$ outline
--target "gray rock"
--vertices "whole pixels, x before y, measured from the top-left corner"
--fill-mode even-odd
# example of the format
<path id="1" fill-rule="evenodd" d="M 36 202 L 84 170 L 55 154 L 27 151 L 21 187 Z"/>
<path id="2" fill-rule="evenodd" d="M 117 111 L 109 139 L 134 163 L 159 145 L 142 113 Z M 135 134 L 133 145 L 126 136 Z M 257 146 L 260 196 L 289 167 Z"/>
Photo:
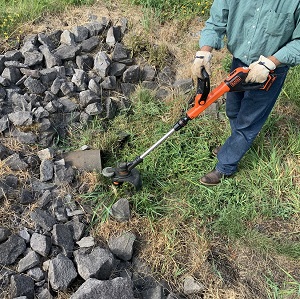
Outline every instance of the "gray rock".
<path id="1" fill-rule="evenodd" d="M 40 79 L 43 85 L 47 87 L 50 87 L 55 79 L 57 78 L 58 74 L 57 70 L 53 67 L 51 68 L 47 68 L 40 70 Z"/>
<path id="2" fill-rule="evenodd" d="M 22 55 L 21 51 L 17 50 L 9 50 L 11 51 L 7 51 L 4 55 L 5 59 L 5 61 L 17 61 L 21 60 L 23 56 Z"/>
<path id="3" fill-rule="evenodd" d="M 89 70 L 93 69 L 94 64 L 94 60 L 92 56 L 88 55 L 79 55 L 77 56 L 76 57 L 76 65 L 77 65 L 79 69 L 86 71 L 91 71 Z"/>
<path id="4" fill-rule="evenodd" d="M 133 252 L 133 246 L 135 239 L 136 241 L 136 237 L 133 233 L 129 232 L 127 232 L 117 237 L 111 237 L 108 242 L 109 249 L 110 249 L 112 253 L 116 255 L 119 259 L 126 261 L 130 260 L 132 258 Z"/>
<path id="5" fill-rule="evenodd" d="M 80 222 L 78 217 L 74 217 L 71 221 L 67 222 L 67 226 L 68 225 L 72 228 L 72 232 L 74 241 L 78 241 L 79 240 L 83 237 L 86 227 L 86 225 L 84 223 Z"/>
<path id="6" fill-rule="evenodd" d="M 142 69 L 142 80 L 145 81 L 153 81 L 155 79 L 156 71 L 154 67 L 147 65 Z"/>
<path id="7" fill-rule="evenodd" d="M 14 263 L 21 254 L 23 254 L 26 249 L 26 244 L 24 240 L 24 239 L 19 236 L 14 234 L 9 237 L 8 240 L 3 243 L 0 244 L 0 253 L 1 251 L 0 258 L 0 264 L 5 265 L 10 265 Z"/>
<path id="8" fill-rule="evenodd" d="M 81 46 L 77 45 L 69 45 L 63 44 L 59 46 L 53 53 L 55 56 L 62 60 L 70 60 L 75 59 L 76 55 L 78 55 L 81 51 Z"/>
<path id="9" fill-rule="evenodd" d="M 97 36 L 93 36 L 85 40 L 81 43 L 83 53 L 84 52 L 90 52 L 96 48 L 99 44 L 99 37 Z"/>
<path id="10" fill-rule="evenodd" d="M 52 39 L 44 33 L 39 33 L 37 37 L 39 42 L 44 46 L 48 48 L 50 52 L 51 51 L 54 50 L 56 47 Z"/>
<path id="11" fill-rule="evenodd" d="M 193 82 L 192 78 L 188 78 L 190 79 L 182 79 L 178 80 L 173 83 L 173 87 L 179 91 L 186 93 L 190 92 L 193 88 Z"/>
<path id="12" fill-rule="evenodd" d="M 184 281 L 184 287 L 183 285 L 184 290 L 184 294 L 189 295 L 195 294 L 199 294 L 203 292 L 204 290 L 205 289 L 203 284 L 199 282 L 198 282 L 191 276 L 187 276 Z"/>
<path id="13" fill-rule="evenodd" d="M 119 277 L 114 279 L 106 281 L 100 281 L 96 279 L 91 278 L 81 285 L 77 291 L 69 298 L 71 299 L 117 299 L 115 298 L 122 299 L 134 299 L 133 290 L 129 279 Z"/>
<path id="14" fill-rule="evenodd" d="M 164 295 L 164 291 L 162 286 L 161 285 L 157 285 L 157 286 L 147 289 L 143 291 L 142 290 L 142 295 L 143 299 L 166 299 L 166 296 Z"/>
<path id="15" fill-rule="evenodd" d="M 93 104 L 89 104 L 85 109 L 85 112 L 89 115 L 99 115 L 101 114 L 103 109 L 100 103 L 91 103 Z"/>
<path id="16" fill-rule="evenodd" d="M 111 65 L 110 70 L 109 68 L 109 73 L 107 73 L 111 76 L 115 76 L 118 77 L 123 75 L 123 74 L 126 69 L 126 65 L 122 63 L 118 62 L 113 62 Z"/>
<path id="17" fill-rule="evenodd" d="M 65 44 L 70 46 L 75 45 L 76 45 L 75 39 L 75 35 L 71 32 L 68 30 L 64 30 L 61 35 L 60 38 L 60 40 L 61 44 Z"/>
<path id="18" fill-rule="evenodd" d="M 30 233 L 29 233 L 27 228 L 23 227 L 25 228 L 22 228 L 19 232 L 19 236 L 23 238 L 27 244 L 28 243 L 29 243 L 31 237 Z"/>
<path id="19" fill-rule="evenodd" d="M 54 173 L 54 164 L 52 160 L 47 159 L 42 161 L 40 165 L 40 179 L 42 182 L 46 182 L 47 181 L 52 180 Z"/>
<path id="20" fill-rule="evenodd" d="M 72 32 L 74 36 L 75 40 L 75 42 L 79 43 L 85 40 L 89 37 L 89 29 L 84 26 L 76 26 L 72 28 Z"/>
<path id="21" fill-rule="evenodd" d="M 128 83 L 138 83 L 140 80 L 140 67 L 138 65 L 134 65 L 129 67 L 124 71 L 123 76 L 123 82 Z"/>
<path id="22" fill-rule="evenodd" d="M 40 258 L 38 254 L 34 251 L 29 251 L 19 262 L 17 267 L 17 271 L 20 273 L 39 265 L 40 261 Z"/>
<path id="23" fill-rule="evenodd" d="M 116 78 L 115 76 L 108 76 L 106 77 L 105 77 L 103 81 L 100 84 L 100 86 L 104 89 L 112 90 L 116 89 L 117 85 Z"/>
<path id="24" fill-rule="evenodd" d="M 33 66 L 41 64 L 43 62 L 43 58 L 44 58 L 43 54 L 37 50 L 33 50 L 35 51 L 26 52 L 22 55 L 24 55 L 24 63 L 28 66 Z"/>
<path id="25" fill-rule="evenodd" d="M 33 279 L 27 276 L 19 274 L 20 275 L 12 275 L 11 278 L 11 282 L 10 286 L 11 294 L 12 297 L 26 296 L 27 299 L 34 299 L 34 283 Z"/>
<path id="26" fill-rule="evenodd" d="M 107 33 L 106 39 L 106 43 L 111 47 L 112 47 L 118 42 L 120 42 L 121 38 L 121 31 L 119 26 L 112 26 L 114 27 L 110 27 Z"/>
<path id="27" fill-rule="evenodd" d="M 80 249 L 74 252 L 74 257 L 78 272 L 81 277 L 86 280 L 91 277 L 103 280 L 109 278 L 112 273 L 115 261 L 115 260 L 112 254 L 109 250 L 98 247 L 96 247 L 89 253 L 84 249 Z"/>
<path id="28" fill-rule="evenodd" d="M 16 138 L 20 143 L 27 144 L 34 144 L 36 143 L 38 138 L 37 135 L 32 132 L 23 132 L 17 129 L 14 129 L 11 133 L 11 137 Z M 26 164 L 25 166 L 24 164 L 23 166 L 27 168 Z"/>
<path id="29" fill-rule="evenodd" d="M 25 86 L 29 91 L 30 93 L 39 94 L 41 94 L 45 92 L 47 88 L 38 80 L 31 77 L 29 77 L 25 80 L 24 84 Z"/>
<path id="30" fill-rule="evenodd" d="M 52 243 L 50 237 L 42 234 L 37 233 L 33 233 L 30 240 L 30 246 L 32 249 L 33 250 L 39 254 L 44 257 L 47 257 L 50 252 Z"/>
<path id="31" fill-rule="evenodd" d="M 111 59 L 109 57 L 105 52 L 101 51 L 97 53 L 94 58 L 94 70 L 96 70 L 99 75 L 99 76 L 103 77 L 107 76 L 111 63 Z"/>
<path id="32" fill-rule="evenodd" d="M 19 69 L 15 67 L 6 67 L 3 71 L 1 75 L 3 78 L 8 79 L 10 83 L 15 83 L 21 79 L 22 75 Z"/>
<path id="33" fill-rule="evenodd" d="M 25 273 L 35 281 L 41 281 L 45 278 L 45 274 L 42 270 L 42 269 L 38 267 L 35 267 L 30 269 Z"/>
<path id="34" fill-rule="evenodd" d="M 75 91 L 75 87 L 73 83 L 74 82 L 65 81 L 63 82 L 62 83 L 60 89 L 65 96 L 70 95 Z M 72 112 L 70 111 L 65 111 L 68 112 Z M 76 109 L 74 108 L 73 108 L 71 109 Z M 73 102 L 72 104 L 74 104 Z"/>
<path id="35" fill-rule="evenodd" d="M 78 104 L 67 96 L 65 97 L 59 98 L 58 101 L 61 105 L 61 109 L 62 108 L 64 112 L 73 112 L 78 108 Z M 67 88 L 67 84 L 63 83 L 64 87 Z M 69 83 L 71 83 L 70 81 Z"/>
<path id="36" fill-rule="evenodd" d="M 56 258 L 52 259 L 49 264 L 49 268 L 48 275 L 50 284 L 53 289 L 57 291 L 60 290 L 67 290 L 67 289 L 71 284 L 77 276 L 77 273 L 73 263 L 70 259 L 62 254 L 59 254 Z"/>
<path id="37" fill-rule="evenodd" d="M 9 120 L 7 116 L 2 116 L 4 117 L 0 118 L 0 132 L 4 132 L 7 128 L 8 130 L 9 124 Z"/>
<path id="38" fill-rule="evenodd" d="M 15 112 L 8 114 L 8 119 L 16 126 L 24 126 L 31 125 L 33 122 L 33 118 L 31 112 L 27 111 L 17 111 L 19 112 Z"/>
<path id="39" fill-rule="evenodd" d="M 95 244 L 94 238 L 91 236 L 87 236 L 89 237 L 85 237 L 81 239 L 77 242 L 75 243 L 81 248 L 93 247 Z"/>
<path id="40" fill-rule="evenodd" d="M 101 98 L 94 92 L 90 90 L 84 90 L 86 91 L 81 91 L 79 94 L 79 101 L 80 105 L 82 108 L 86 108 L 89 104 L 94 103 L 101 102 Z"/>
<path id="41" fill-rule="evenodd" d="M 53 297 L 50 292 L 47 288 L 43 288 L 36 296 L 37 296 L 37 299 L 53 299 Z"/>
<path id="42" fill-rule="evenodd" d="M 70 166 L 59 165 L 55 165 L 54 168 L 55 177 L 54 180 L 56 185 L 62 185 L 60 186 L 66 185 L 72 182 L 74 178 L 74 169 Z"/>
<path id="43" fill-rule="evenodd" d="M 71 257 L 73 252 L 74 246 L 73 236 L 72 233 L 71 229 L 68 225 L 64 224 L 56 224 L 53 226 L 52 235 L 52 243 L 58 246 L 62 249 L 64 254 L 69 257 Z"/>
<path id="44" fill-rule="evenodd" d="M 30 217 L 31 215 L 31 218 L 35 224 L 41 227 L 47 231 L 50 231 L 56 223 L 56 219 L 52 216 L 51 216 L 49 212 L 39 209 L 35 209 L 35 210 L 31 212 Z"/>
<path id="45" fill-rule="evenodd" d="M 42 46 L 39 47 L 40 52 L 43 54 L 45 60 L 45 64 L 47 68 L 52 68 L 52 67 L 61 65 L 61 59 L 55 55 L 50 51 L 48 47 L 42 45 Z"/>
<path id="46" fill-rule="evenodd" d="M 118 104 L 111 98 L 107 98 L 105 101 L 106 114 L 106 118 L 108 119 L 112 119 L 116 116 L 118 109 Z"/>
<path id="47" fill-rule="evenodd" d="M 127 65 L 132 63 L 132 59 L 130 57 L 130 52 L 124 45 L 120 43 L 116 43 L 116 44 L 112 53 L 112 61 L 123 63 Z"/>
<path id="48" fill-rule="evenodd" d="M 103 32 L 105 28 L 105 24 L 102 23 L 97 21 L 92 21 L 94 22 L 91 22 L 85 25 L 85 26 L 89 31 L 90 36 L 96 36 Z"/>
<path id="49" fill-rule="evenodd" d="M 11 231 L 8 229 L 4 227 L 0 227 L 0 243 L 1 243 L 7 240 L 11 234 Z"/>
<path id="50" fill-rule="evenodd" d="M 88 84 L 88 90 L 92 91 L 94 93 L 98 96 L 102 95 L 101 94 L 101 90 L 100 85 L 95 79 L 91 79 Z M 100 98 L 99 99 L 100 101 Z"/>
<path id="51" fill-rule="evenodd" d="M 35 202 L 35 197 L 32 191 L 27 189 L 22 189 L 20 196 L 20 203 L 24 205 L 27 205 Z"/>
<path id="52" fill-rule="evenodd" d="M 18 171 L 27 169 L 28 168 L 28 164 L 21 159 L 19 154 L 17 153 L 11 155 L 4 160 L 4 163 L 12 170 Z"/>
<path id="53" fill-rule="evenodd" d="M 117 221 L 122 222 L 127 221 L 129 220 L 131 216 L 130 211 L 130 207 L 129 202 L 126 198 L 122 198 L 112 205 L 111 212 L 112 215 Z"/>

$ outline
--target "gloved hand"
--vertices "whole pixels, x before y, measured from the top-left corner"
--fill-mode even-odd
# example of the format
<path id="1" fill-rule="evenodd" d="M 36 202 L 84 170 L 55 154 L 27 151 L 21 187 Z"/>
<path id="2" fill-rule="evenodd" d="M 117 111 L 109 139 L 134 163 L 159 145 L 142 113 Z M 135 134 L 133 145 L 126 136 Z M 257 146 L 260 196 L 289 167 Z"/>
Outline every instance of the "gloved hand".
<path id="1" fill-rule="evenodd" d="M 258 61 L 255 62 L 249 65 L 250 70 L 245 80 L 246 84 L 247 82 L 256 83 L 262 83 L 266 81 L 268 77 L 270 71 L 275 69 L 276 65 L 269 59 L 261 55 Z"/>
<path id="2" fill-rule="evenodd" d="M 208 75 L 211 75 L 211 64 L 210 62 L 212 58 L 212 56 L 211 52 L 207 51 L 197 51 L 196 54 L 194 61 L 192 65 L 191 69 L 193 76 L 203 79 L 204 79 L 202 75 L 202 70 L 204 67 Z"/>

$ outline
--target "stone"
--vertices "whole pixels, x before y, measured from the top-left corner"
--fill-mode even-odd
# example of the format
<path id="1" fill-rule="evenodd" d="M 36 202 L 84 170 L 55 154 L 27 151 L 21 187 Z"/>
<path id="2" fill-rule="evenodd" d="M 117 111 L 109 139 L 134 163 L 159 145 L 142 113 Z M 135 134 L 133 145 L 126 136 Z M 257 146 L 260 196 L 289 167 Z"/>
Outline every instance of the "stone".
<path id="1" fill-rule="evenodd" d="M 184 294 L 189 295 L 195 294 L 199 294 L 203 292 L 204 290 L 205 289 L 203 284 L 198 282 L 191 276 L 187 276 L 184 280 L 184 284 L 183 289 L 184 287 Z"/>
<path id="2" fill-rule="evenodd" d="M 26 245 L 25 240 L 21 237 L 17 235 L 13 234 L 8 239 L 8 240 L 3 243 L 0 244 L 0 264 L 5 265 L 10 265 L 14 263 L 21 254 L 23 254 L 26 249 Z"/>
<path id="3" fill-rule="evenodd" d="M 32 249 L 33 250 L 39 254 L 44 257 L 46 257 L 49 255 L 51 248 L 52 243 L 50 237 L 42 234 L 37 233 L 33 233 L 30 240 L 30 246 Z"/>
<path id="4" fill-rule="evenodd" d="M 27 276 L 20 274 L 16 275 L 12 275 L 11 277 L 11 281 L 10 285 L 11 295 L 14 299 L 14 297 L 26 296 L 27 299 L 34 299 L 34 280 L 31 278 Z"/>
<path id="5" fill-rule="evenodd" d="M 17 271 L 20 273 L 32 268 L 40 264 L 40 258 L 38 254 L 34 251 L 29 251 L 19 262 L 18 264 Z"/>
<path id="6" fill-rule="evenodd" d="M 59 290 L 63 291 L 68 289 L 68 288 L 77 276 L 77 273 L 74 265 L 72 261 L 67 257 L 62 254 L 59 254 L 59 255 L 50 261 L 48 273 L 49 281 L 52 288 L 57 291 Z"/>
<path id="7" fill-rule="evenodd" d="M 41 182 L 51 181 L 54 175 L 54 164 L 52 160 L 46 159 L 42 161 L 40 165 L 40 178 Z"/>
<path id="8" fill-rule="evenodd" d="M 76 242 L 77 245 L 82 248 L 89 247 L 91 247 L 95 245 L 95 242 L 93 237 L 91 236 L 87 237 L 85 237 Z"/>
<path id="9" fill-rule="evenodd" d="M 74 259 L 77 266 L 78 273 L 82 278 L 86 280 L 91 277 L 103 280 L 109 278 L 112 273 L 115 261 L 114 257 L 110 251 L 106 249 L 98 247 L 95 247 L 90 253 L 85 249 L 81 249 L 74 251 Z"/>
<path id="10" fill-rule="evenodd" d="M 117 202 L 113 204 L 111 210 L 111 214 L 116 220 L 120 222 L 124 222 L 129 220 L 131 216 L 130 209 L 129 201 L 125 198 L 122 198 L 117 201 Z"/>
<path id="11" fill-rule="evenodd" d="M 103 281 L 91 278 L 81 285 L 77 291 L 69 299 L 100 299 L 98 298 L 105 299 L 114 299 L 119 298 L 130 299 L 134 299 L 134 296 L 131 284 L 129 280 L 125 278 L 118 277 L 111 280 Z"/>
<path id="12" fill-rule="evenodd" d="M 4 227 L 0 227 L 0 243 L 1 243 L 7 240 L 11 234 L 11 231 L 8 229 Z"/>
<path id="13" fill-rule="evenodd" d="M 50 231 L 56 223 L 56 219 L 47 211 L 42 210 L 38 208 L 33 211 L 30 213 L 31 218 L 35 224 L 41 227 L 47 231 Z"/>
<path id="14" fill-rule="evenodd" d="M 111 237 L 108 242 L 109 249 L 110 249 L 112 253 L 116 255 L 119 259 L 126 261 L 128 261 L 132 258 L 133 252 L 133 246 L 135 239 L 136 241 L 136 237 L 133 233 L 129 232 L 127 232 L 117 237 Z"/>
<path id="15" fill-rule="evenodd" d="M 72 233 L 71 229 L 68 225 L 64 224 L 56 224 L 53 226 L 52 235 L 52 243 L 58 246 L 62 249 L 64 254 L 69 257 L 71 257 L 73 252 L 74 246 L 73 236 Z"/>

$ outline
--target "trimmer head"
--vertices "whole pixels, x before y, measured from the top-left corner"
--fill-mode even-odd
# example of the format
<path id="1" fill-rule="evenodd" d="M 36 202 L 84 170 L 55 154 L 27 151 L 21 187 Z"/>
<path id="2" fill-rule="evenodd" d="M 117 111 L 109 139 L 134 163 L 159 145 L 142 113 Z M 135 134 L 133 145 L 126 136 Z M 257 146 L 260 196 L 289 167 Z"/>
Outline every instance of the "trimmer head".
<path id="1" fill-rule="evenodd" d="M 137 191 L 141 189 L 142 187 L 142 182 L 140 174 L 138 170 L 134 168 L 130 169 L 131 164 L 129 163 L 123 162 L 119 162 L 115 168 L 111 167 L 107 167 L 102 170 L 102 174 L 106 177 L 110 177 L 114 185 L 119 185 L 125 182 L 127 182 L 133 185 Z"/>

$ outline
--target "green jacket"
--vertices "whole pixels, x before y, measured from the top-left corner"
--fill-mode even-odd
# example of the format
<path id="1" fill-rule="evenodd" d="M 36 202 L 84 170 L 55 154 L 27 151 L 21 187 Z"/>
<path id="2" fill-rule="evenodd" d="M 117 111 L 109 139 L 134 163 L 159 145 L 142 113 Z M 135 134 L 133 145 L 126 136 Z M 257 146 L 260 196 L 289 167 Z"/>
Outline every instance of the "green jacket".
<path id="1" fill-rule="evenodd" d="M 227 48 L 234 56 L 243 62 L 248 65 L 258 59 L 260 55 L 269 56 L 273 55 L 283 64 L 293 66 L 300 64 L 300 0 L 215 0 L 211 8 L 210 16 L 206 23 L 205 28 L 201 31 L 200 42 L 199 40 L 200 47 L 207 45 L 220 50 L 224 45 L 224 37 L 227 36 Z"/>

